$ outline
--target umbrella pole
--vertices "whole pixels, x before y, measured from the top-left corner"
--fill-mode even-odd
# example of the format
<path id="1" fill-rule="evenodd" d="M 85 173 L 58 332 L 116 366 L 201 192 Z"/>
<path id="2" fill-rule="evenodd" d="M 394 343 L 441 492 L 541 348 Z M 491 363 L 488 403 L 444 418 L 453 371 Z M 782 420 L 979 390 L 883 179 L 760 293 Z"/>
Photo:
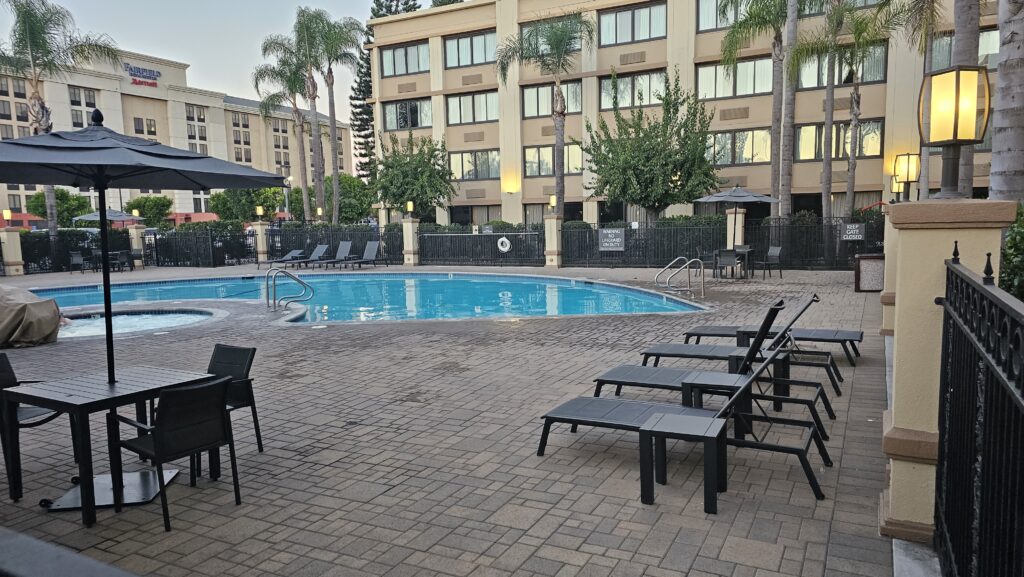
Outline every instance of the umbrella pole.
<path id="1" fill-rule="evenodd" d="M 99 209 L 99 216 L 102 268 L 103 295 L 105 333 L 106 357 L 108 384 L 112 385 L 116 382 L 115 375 L 114 345 L 113 340 L 111 292 L 109 256 L 109 238 L 106 205 L 106 181 L 102 178 L 97 180 L 95 187 L 98 193 Z"/>

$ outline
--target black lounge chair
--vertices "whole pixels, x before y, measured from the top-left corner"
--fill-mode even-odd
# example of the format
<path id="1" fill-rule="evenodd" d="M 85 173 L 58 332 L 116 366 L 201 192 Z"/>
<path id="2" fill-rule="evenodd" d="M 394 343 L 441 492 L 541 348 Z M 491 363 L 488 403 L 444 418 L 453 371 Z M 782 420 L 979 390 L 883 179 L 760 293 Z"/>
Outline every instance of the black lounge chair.
<path id="1" fill-rule="evenodd" d="M 292 260 L 284 263 L 282 263 L 286 269 L 290 265 L 296 268 L 300 265 L 304 266 L 321 261 L 329 248 L 329 245 L 318 245 L 310 254 L 309 258 Z"/>
<path id="2" fill-rule="evenodd" d="M 171 531 L 163 469 L 165 463 L 186 457 L 190 459 L 190 486 L 195 486 L 198 454 L 204 451 L 219 451 L 220 447 L 228 445 L 236 505 L 241 504 L 236 458 L 230 419 L 226 407 L 226 389 L 232 378 L 226 377 L 204 384 L 171 388 L 161 391 L 153 425 L 149 426 L 112 412 L 107 414 L 108 449 L 110 457 L 115 511 L 120 512 L 124 498 L 121 449 L 127 449 L 152 462 L 156 469 L 165 531 Z M 144 434 L 121 441 L 119 423 L 128 424 Z"/>
<path id="3" fill-rule="evenodd" d="M 34 428 L 48 423 L 59 417 L 62 413 L 48 409 L 29 405 L 19 404 L 16 415 L 16 426 L 20 429 Z M 38 383 L 43 381 L 33 380 L 18 380 L 6 353 L 0 353 L 0 390 L 21 385 Z M 72 446 L 75 457 L 77 463 L 77 444 L 73 417 L 71 417 Z M 6 441 L 1 434 L 0 439 L 5 462 L 8 463 Z M 4 413 L 0 409 L 0 432 L 4 427 Z"/>
<path id="4" fill-rule="evenodd" d="M 325 268 L 330 265 L 335 265 L 347 262 L 356 258 L 351 254 L 352 241 L 340 241 L 335 257 L 334 259 L 321 260 L 313 264 L 315 269 L 318 266 L 322 266 Z"/>
<path id="5" fill-rule="evenodd" d="M 368 241 L 364 249 L 362 258 L 350 261 L 345 266 L 354 266 L 358 265 L 361 268 L 363 264 L 371 264 L 376 267 L 377 256 L 379 249 L 379 241 L 375 240 Z"/>
<path id="6" fill-rule="evenodd" d="M 855 357 L 861 357 L 857 343 L 863 342 L 863 331 L 839 329 L 793 328 L 789 331 L 792 341 L 831 344 L 839 344 L 851 366 L 856 366 Z M 693 338 L 695 344 L 700 344 L 702 338 L 737 338 L 737 346 L 744 346 L 757 327 L 753 326 L 723 325 L 707 325 L 697 327 L 687 330 L 684 334 L 684 343 L 690 343 Z"/>
<path id="7" fill-rule="evenodd" d="M 263 263 L 257 263 L 257 269 L 262 264 L 266 264 L 269 266 L 276 264 L 289 263 L 302 258 L 304 251 L 300 250 L 292 250 L 282 257 L 277 259 L 264 261 Z"/>

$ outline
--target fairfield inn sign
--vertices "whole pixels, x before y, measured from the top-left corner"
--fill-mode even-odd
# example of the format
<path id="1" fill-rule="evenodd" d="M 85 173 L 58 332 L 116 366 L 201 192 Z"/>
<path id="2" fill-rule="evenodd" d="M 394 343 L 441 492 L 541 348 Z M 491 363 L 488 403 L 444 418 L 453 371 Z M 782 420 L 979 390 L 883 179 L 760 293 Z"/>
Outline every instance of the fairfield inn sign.
<path id="1" fill-rule="evenodd" d="M 133 65 L 129 63 L 123 63 L 123 69 L 132 79 L 132 84 L 137 85 L 151 87 L 158 87 L 157 80 L 161 77 L 161 72 L 157 70 L 149 69 Z"/>

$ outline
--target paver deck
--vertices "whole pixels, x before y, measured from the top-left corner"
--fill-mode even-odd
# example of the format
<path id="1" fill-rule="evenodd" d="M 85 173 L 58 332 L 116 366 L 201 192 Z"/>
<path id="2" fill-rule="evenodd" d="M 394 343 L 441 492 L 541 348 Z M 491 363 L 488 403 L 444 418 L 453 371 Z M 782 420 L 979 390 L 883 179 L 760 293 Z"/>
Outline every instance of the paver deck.
<path id="1" fill-rule="evenodd" d="M 266 452 L 258 454 L 248 416 L 235 414 L 243 504 L 235 507 L 229 478 L 191 488 L 180 477 L 169 490 L 174 532 L 163 532 L 158 504 L 99 513 L 96 527 L 85 529 L 76 514 L 47 514 L 35 503 L 63 492 L 75 472 L 65 418 L 22 433 L 25 498 L 18 503 L 0 500 L 0 525 L 73 548 L 136 573 L 157 575 L 402 576 L 733 576 L 737 577 L 891 575 L 891 541 L 877 535 L 878 496 L 884 484 L 881 419 L 885 406 L 884 357 L 877 294 L 852 292 L 853 273 L 786 272 L 786 280 L 709 282 L 710 312 L 687 315 L 650 315 L 329 325 L 325 328 L 270 326 L 261 304 L 213 302 L 208 306 L 230 312 L 225 318 L 158 334 L 139 334 L 116 339 L 118 362 L 203 370 L 216 342 L 258 348 L 253 372 Z M 592 393 L 592 378 L 619 364 L 640 361 L 639 349 L 655 341 L 680 340 L 684 328 L 698 324 L 754 324 L 775 298 L 797 298 L 812 291 L 823 297 L 800 325 L 861 329 L 866 334 L 858 367 L 840 364 L 846 378 L 843 397 L 832 397 L 838 420 L 828 423 L 834 468 L 827 469 L 811 456 L 828 499 L 815 501 L 795 458 L 729 447 L 729 491 L 719 496 L 718 515 L 703 514 L 701 446 L 682 442 L 669 444 L 668 485 L 659 487 L 655 506 L 640 505 L 637 435 L 582 427 L 577 434 L 555 427 L 545 457 L 535 456 L 543 413 L 566 399 Z M 90 338 L 7 352 L 22 378 L 54 378 L 103 368 L 102 339 Z M 114 282 L 189 276 L 254 274 L 255 266 L 218 269 L 156 269 L 114 276 Z M 649 285 L 655 270 L 561 269 L 554 274 Z M 0 278 L 0 283 L 27 287 L 98 282 L 98 274 Z M 676 401 L 670 392 L 625 390 L 625 398 Z M 104 445 L 96 443 L 96 472 L 107 471 Z M 673 361 L 666 366 L 720 367 L 720 363 Z M 546 273 L 541 269 L 486 269 L 490 272 Z M 128 471 L 143 465 L 127 461 Z"/>

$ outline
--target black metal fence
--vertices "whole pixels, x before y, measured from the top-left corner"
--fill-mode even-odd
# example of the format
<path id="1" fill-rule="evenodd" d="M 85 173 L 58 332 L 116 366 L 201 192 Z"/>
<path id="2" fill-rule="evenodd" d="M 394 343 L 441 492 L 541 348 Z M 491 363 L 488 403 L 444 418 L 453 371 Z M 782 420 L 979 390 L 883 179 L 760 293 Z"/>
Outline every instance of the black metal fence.
<path id="1" fill-rule="evenodd" d="M 55 240 L 51 238 L 47 232 L 32 232 L 20 234 L 22 257 L 25 273 L 30 274 L 53 272 L 61 272 L 70 270 L 71 252 L 78 252 L 87 257 L 100 251 L 100 240 L 98 235 L 86 231 L 60 230 Z M 126 251 L 130 250 L 130 240 L 128 231 L 124 229 L 111 229 L 108 237 L 110 252 Z"/>
<path id="2" fill-rule="evenodd" d="M 884 229 L 884 219 L 878 218 L 855 221 L 848 218 L 808 219 L 798 218 L 771 218 L 748 223 L 745 228 L 744 243 L 753 246 L 756 257 L 763 256 L 771 245 L 782 247 L 780 258 L 783 268 L 804 269 L 846 270 L 853 269 L 855 254 L 883 253 Z M 848 225 L 862 225 L 852 231 Z"/>
<path id="3" fill-rule="evenodd" d="M 340 241 L 352 241 L 351 254 L 362 258 L 368 241 L 380 241 L 377 257 L 379 263 L 399 265 L 403 263 L 403 238 L 401 230 L 382 230 L 365 227 L 325 226 L 281 228 L 268 230 L 268 259 L 280 258 L 292 250 L 302 250 L 307 256 L 319 245 L 329 246 L 327 256 L 334 258 Z"/>
<path id="4" fill-rule="evenodd" d="M 207 230 L 185 231 L 172 230 L 172 231 L 147 233 L 143 236 L 144 262 L 147 266 L 194 267 L 214 267 L 255 263 L 256 259 L 255 235 L 252 231 L 240 232 L 230 232 Z"/>
<path id="5" fill-rule="evenodd" d="M 1023 576 L 1024 510 L 1024 303 L 994 286 L 990 265 L 986 265 L 986 277 L 979 277 L 960 264 L 954 253 L 954 259 L 947 262 L 944 319 L 939 418 L 939 445 L 936 484 L 935 519 L 935 545 L 945 577 Z"/>
<path id="6" fill-rule="evenodd" d="M 500 232 L 477 234 L 441 233 L 419 233 L 420 263 L 424 265 L 511 266 L 543 266 L 545 261 L 545 236 L 542 230 L 532 231 Z"/>
<path id="7" fill-rule="evenodd" d="M 599 230 L 589 226 L 562 227 L 562 257 L 564 267 L 664 267 L 677 257 L 702 258 L 710 264 L 712 251 L 726 246 L 726 229 L 724 225 L 701 226 L 680 226 L 650 225 L 642 223 L 638 228 L 627 227 L 623 229 L 623 243 L 615 245 L 616 250 L 602 250 Z"/>

